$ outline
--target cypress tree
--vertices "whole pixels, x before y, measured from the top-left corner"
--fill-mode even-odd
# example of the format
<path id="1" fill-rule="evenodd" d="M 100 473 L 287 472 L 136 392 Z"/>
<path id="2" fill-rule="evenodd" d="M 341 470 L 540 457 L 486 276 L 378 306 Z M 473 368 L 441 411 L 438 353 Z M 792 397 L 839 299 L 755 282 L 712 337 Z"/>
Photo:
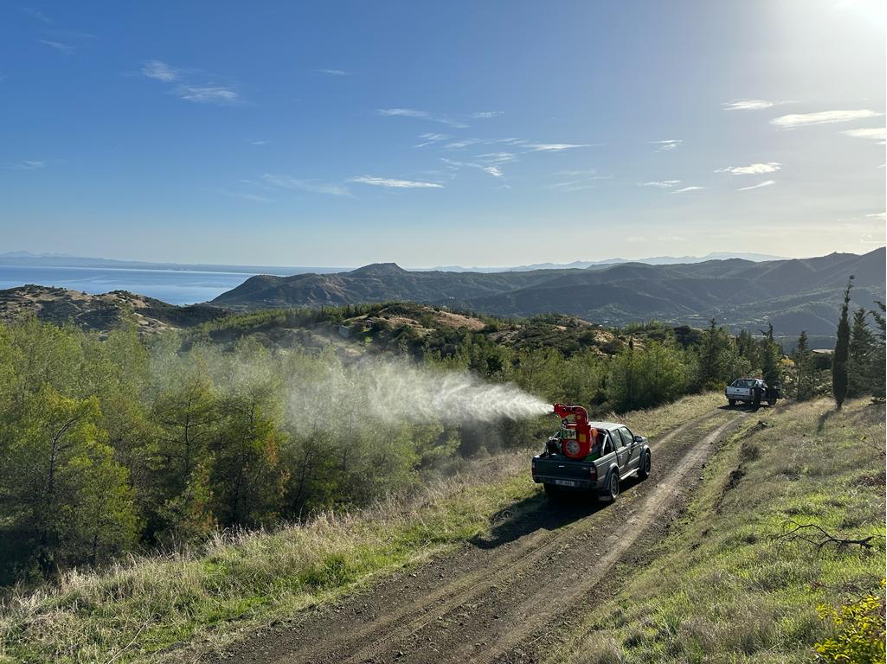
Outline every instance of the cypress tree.
<path id="1" fill-rule="evenodd" d="M 850 328 L 848 317 L 848 313 L 850 298 L 850 291 L 852 287 L 854 278 L 851 274 L 844 292 L 844 298 L 837 330 L 837 335 L 832 364 L 832 374 L 833 392 L 837 409 L 840 410 L 847 395 L 848 385 L 847 362 L 849 352 Z"/>
<path id="2" fill-rule="evenodd" d="M 860 308 L 854 313 L 853 322 L 851 328 L 847 366 L 848 370 L 848 396 L 857 397 L 870 393 L 873 386 L 871 382 L 872 372 L 870 367 L 875 349 L 875 338 L 868 326 L 866 319 L 867 313 L 865 309 Z"/>
<path id="3" fill-rule="evenodd" d="M 877 309 L 870 312 L 875 321 L 878 332 L 876 336 L 870 367 L 870 384 L 873 396 L 880 399 L 885 398 L 885 354 L 885 341 L 887 341 L 887 325 L 885 325 L 885 303 L 876 300 Z"/>
<path id="4" fill-rule="evenodd" d="M 779 358 L 778 347 L 774 340 L 772 323 L 768 323 L 768 332 L 760 331 L 765 335 L 762 344 L 762 377 L 765 383 L 771 387 L 779 383 L 779 369 L 778 364 Z"/>
<path id="5" fill-rule="evenodd" d="M 796 401 L 803 401 L 809 399 L 812 395 L 812 385 L 809 384 L 810 364 L 810 353 L 806 331 L 802 331 L 798 340 L 794 355 L 794 359 L 796 370 Z"/>

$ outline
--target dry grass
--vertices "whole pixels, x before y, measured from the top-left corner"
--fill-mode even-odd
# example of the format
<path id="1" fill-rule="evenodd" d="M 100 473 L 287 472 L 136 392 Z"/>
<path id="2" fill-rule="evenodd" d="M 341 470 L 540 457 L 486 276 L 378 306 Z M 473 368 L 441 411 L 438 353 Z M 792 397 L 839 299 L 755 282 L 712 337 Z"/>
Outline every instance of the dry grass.
<path id="1" fill-rule="evenodd" d="M 539 491 L 528 475 L 528 452 L 503 453 L 468 464 L 465 471 L 454 478 L 433 482 L 419 496 L 392 496 L 372 508 L 350 514 L 329 514 L 273 532 L 219 533 L 202 547 L 174 555 L 131 558 L 101 572 L 70 572 L 54 590 L 13 594 L 0 609 L 0 662 L 85 662 L 173 661 L 225 644 L 262 624 L 289 617 L 309 606 L 335 598 L 384 574 L 464 542 L 488 530 L 491 516 Z M 723 400 L 705 395 L 690 397 L 664 408 L 628 414 L 623 420 L 647 435 L 658 435 L 685 420 L 708 411 Z"/>

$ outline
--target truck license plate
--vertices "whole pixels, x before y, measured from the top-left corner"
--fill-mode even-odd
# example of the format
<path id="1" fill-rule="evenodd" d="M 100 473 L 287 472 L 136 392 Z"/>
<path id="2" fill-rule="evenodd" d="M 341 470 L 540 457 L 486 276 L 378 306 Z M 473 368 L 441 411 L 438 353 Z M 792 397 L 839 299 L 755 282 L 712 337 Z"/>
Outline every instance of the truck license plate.
<path id="1" fill-rule="evenodd" d="M 555 484 L 561 486 L 569 486 L 571 487 L 576 486 L 576 481 L 556 479 L 558 480 L 555 480 Z"/>

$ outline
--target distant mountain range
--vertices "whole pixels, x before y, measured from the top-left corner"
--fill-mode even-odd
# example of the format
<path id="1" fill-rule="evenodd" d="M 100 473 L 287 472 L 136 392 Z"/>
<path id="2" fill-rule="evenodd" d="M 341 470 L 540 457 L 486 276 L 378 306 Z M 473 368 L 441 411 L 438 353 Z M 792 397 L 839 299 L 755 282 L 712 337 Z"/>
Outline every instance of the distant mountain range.
<path id="1" fill-rule="evenodd" d="M 269 274 L 283 276 L 310 273 L 324 274 L 346 272 L 352 268 L 342 267 L 268 266 L 212 264 L 195 264 L 161 263 L 84 257 L 55 253 L 33 253 L 25 251 L 0 253 L 0 266 L 45 267 L 71 267 L 121 269 L 136 269 L 220 272 L 251 274 Z M 629 262 L 637 262 L 653 265 L 696 263 L 714 259 L 740 258 L 753 261 L 777 260 L 781 257 L 749 253 L 713 253 L 703 257 L 656 257 L 633 260 L 617 258 L 594 261 L 576 261 L 567 264 L 545 263 L 507 267 L 472 267 L 452 266 L 428 268 L 407 268 L 412 271 L 481 272 L 486 273 L 562 269 L 581 269 L 602 267 Z"/>
<path id="2" fill-rule="evenodd" d="M 775 260 L 784 260 L 784 257 L 764 254 L 750 253 L 735 253 L 715 252 L 702 257 L 687 256 L 679 257 L 664 256 L 639 259 L 631 259 L 615 258 L 596 261 L 576 261 L 564 264 L 548 263 L 543 263 L 510 267 L 475 267 L 467 268 L 460 266 L 444 266 L 426 269 L 422 268 L 413 268 L 417 271 L 481 272 L 488 272 L 528 271 L 544 269 L 582 269 L 607 267 L 613 265 L 632 262 L 653 265 L 688 264 L 704 262 L 710 260 L 722 260 L 736 258 L 757 262 Z"/>
<path id="3" fill-rule="evenodd" d="M 327 274 L 304 274 L 285 277 L 265 275 L 254 276 L 212 301 L 214 305 L 240 310 L 279 307 L 337 305 L 395 300 L 407 300 L 505 316 L 521 317 L 550 312 L 569 314 L 602 324 L 617 325 L 651 319 L 704 326 L 711 317 L 734 329 L 747 328 L 756 330 L 772 321 L 777 334 L 794 336 L 805 330 L 811 335 L 833 336 L 842 292 L 850 275 L 855 275 L 853 305 L 870 308 L 885 297 L 885 251 L 883 247 L 863 255 L 835 253 L 818 258 L 759 261 L 737 258 L 654 265 L 638 262 L 592 265 L 582 269 L 532 269 L 496 272 L 407 271 L 392 263 L 374 264 L 346 272 Z"/>

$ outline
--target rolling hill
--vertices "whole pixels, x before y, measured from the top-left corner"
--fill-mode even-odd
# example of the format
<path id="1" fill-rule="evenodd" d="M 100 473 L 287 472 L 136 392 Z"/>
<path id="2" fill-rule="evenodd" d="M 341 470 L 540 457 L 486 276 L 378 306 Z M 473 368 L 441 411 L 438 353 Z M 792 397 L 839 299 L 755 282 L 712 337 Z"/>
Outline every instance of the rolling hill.
<path id="1" fill-rule="evenodd" d="M 657 319 L 668 322 L 701 325 L 713 317 L 735 329 L 746 327 L 754 329 L 772 322 L 778 335 L 795 336 L 803 329 L 813 336 L 832 336 L 843 289 L 850 275 L 855 275 L 854 305 L 872 308 L 874 301 L 885 299 L 885 249 L 880 248 L 863 255 L 835 253 L 823 257 L 755 262 L 742 259 L 713 260 L 697 263 L 670 265 L 623 263 L 602 269 L 537 270 L 494 273 L 427 271 L 409 272 L 392 263 L 373 264 L 346 273 L 297 275 L 289 277 L 256 276 L 213 300 L 211 304 L 237 310 L 300 306 L 336 305 L 403 300 L 468 309 L 493 315 L 521 317 L 552 312 L 572 315 L 603 324 L 618 325 L 640 320 Z"/>
<path id="2" fill-rule="evenodd" d="M 84 329 L 104 332 L 118 324 L 126 313 L 130 311 L 141 333 L 157 332 L 162 330 L 188 328 L 229 314 L 223 309 L 207 305 L 176 306 L 153 298 L 118 290 L 98 295 L 93 295 L 73 290 L 35 285 L 26 285 L 0 291 L 0 322 L 11 322 L 25 315 L 32 314 L 41 321 L 62 325 L 70 322 Z"/>

